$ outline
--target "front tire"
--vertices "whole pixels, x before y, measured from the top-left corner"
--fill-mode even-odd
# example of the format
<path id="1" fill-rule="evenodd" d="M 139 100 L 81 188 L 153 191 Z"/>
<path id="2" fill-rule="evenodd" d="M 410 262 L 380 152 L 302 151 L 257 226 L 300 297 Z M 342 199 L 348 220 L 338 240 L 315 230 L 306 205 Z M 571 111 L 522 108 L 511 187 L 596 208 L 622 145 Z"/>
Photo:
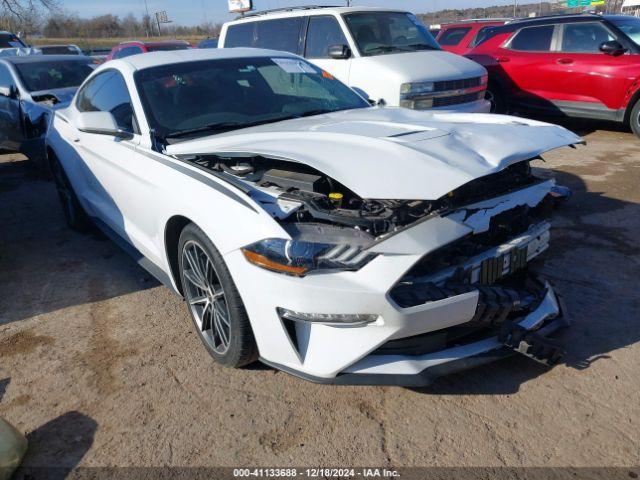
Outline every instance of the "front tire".
<path id="1" fill-rule="evenodd" d="M 496 85 L 490 83 L 487 88 L 485 95 L 485 99 L 489 101 L 491 105 L 490 109 L 490 113 L 503 114 L 507 114 L 507 105 L 505 96 L 502 90 Z"/>
<path id="2" fill-rule="evenodd" d="M 193 224 L 189 224 L 182 231 L 179 241 L 179 268 L 184 296 L 197 333 L 212 357 L 220 364 L 230 367 L 240 367 L 251 363 L 257 359 L 257 347 L 246 311 L 237 289 L 220 253 L 200 228 Z"/>
<path id="3" fill-rule="evenodd" d="M 92 225 L 90 218 L 80 203 L 76 194 L 61 164 L 54 155 L 50 160 L 51 172 L 61 204 L 67 225 L 74 230 L 84 232 L 90 229 Z"/>
<path id="4" fill-rule="evenodd" d="M 629 121 L 629 125 L 634 134 L 638 137 L 640 137 L 640 100 L 637 100 L 632 109 L 630 114 Z"/>

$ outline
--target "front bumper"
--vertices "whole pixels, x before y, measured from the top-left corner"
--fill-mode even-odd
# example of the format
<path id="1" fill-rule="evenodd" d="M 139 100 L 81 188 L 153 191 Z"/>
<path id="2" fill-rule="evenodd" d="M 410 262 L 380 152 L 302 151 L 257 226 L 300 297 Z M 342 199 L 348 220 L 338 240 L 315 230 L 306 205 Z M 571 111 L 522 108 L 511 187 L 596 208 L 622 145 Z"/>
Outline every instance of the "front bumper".
<path id="1" fill-rule="evenodd" d="M 325 378 L 311 375 L 261 358 L 262 362 L 273 367 L 307 380 L 318 383 L 342 385 L 378 385 L 416 387 L 428 386 L 438 378 L 480 366 L 520 353 L 549 366 L 553 365 L 561 358 L 563 351 L 553 335 L 569 326 L 569 322 L 561 299 L 554 292 L 550 284 L 544 283 L 547 291 L 543 299 L 535 310 L 518 320 L 504 324 L 499 335 L 472 343 L 418 356 L 400 355 L 369 355 L 333 378 Z"/>

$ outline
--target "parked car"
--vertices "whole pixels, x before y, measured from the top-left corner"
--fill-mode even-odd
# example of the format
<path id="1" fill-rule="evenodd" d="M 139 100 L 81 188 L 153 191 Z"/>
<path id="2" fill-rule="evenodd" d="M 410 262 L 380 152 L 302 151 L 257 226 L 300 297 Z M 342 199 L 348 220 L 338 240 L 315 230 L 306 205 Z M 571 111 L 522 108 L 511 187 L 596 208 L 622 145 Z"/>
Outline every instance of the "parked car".
<path id="1" fill-rule="evenodd" d="M 242 366 L 258 358 L 274 367 L 318 382 L 411 385 L 428 384 L 434 377 L 504 356 L 515 349 L 551 365 L 563 352 L 547 335 L 566 324 L 557 298 L 549 284 L 535 276 L 527 265 L 549 246 L 549 223 L 544 219 L 554 181 L 534 177 L 528 164 L 548 150 L 581 142 L 580 138 L 561 127 L 512 117 L 482 114 L 433 114 L 398 108 L 371 107 L 362 97 L 317 66 L 286 52 L 237 48 L 140 55 L 102 65 L 84 83 L 68 108 L 56 112 L 47 140 L 52 170 L 69 225 L 83 229 L 91 218 L 173 291 L 184 297 L 197 333 L 214 359 L 227 366 Z"/>
<path id="2" fill-rule="evenodd" d="M 105 60 L 108 61 L 113 59 L 124 58 L 132 55 L 160 51 L 183 50 L 191 48 L 190 44 L 188 42 L 180 40 L 172 40 L 170 41 L 157 41 L 151 42 L 135 41 L 123 42 L 113 48 Z"/>
<path id="3" fill-rule="evenodd" d="M 19 50 L 28 49 L 29 47 L 23 43 L 21 39 L 15 35 L 9 32 L 4 31 L 0 31 L 0 55 L 4 52 L 14 51 Z"/>
<path id="4" fill-rule="evenodd" d="M 439 44 L 444 50 L 461 55 L 468 53 L 479 42 L 490 27 L 503 25 L 510 19 L 473 19 L 447 24 L 443 24 L 436 38 Z"/>
<path id="5" fill-rule="evenodd" d="M 602 15 L 585 14 L 555 16 L 519 21 L 491 29 L 484 41 L 474 48 L 467 56 L 487 67 L 490 74 L 488 98 L 492 101 L 493 111 L 504 112 L 511 110 L 615 121 L 630 125 L 636 135 L 640 134 L 640 19 L 623 15 Z"/>
<path id="6" fill-rule="evenodd" d="M 83 54 L 92 58 L 96 64 L 100 64 L 105 62 L 107 58 L 111 51 L 111 48 L 102 48 L 99 47 L 95 48 L 91 48 L 84 50 Z"/>
<path id="7" fill-rule="evenodd" d="M 20 151 L 39 167 L 46 167 L 44 144 L 44 136 L 48 127 L 52 111 L 68 103 L 83 80 L 93 71 L 94 65 L 89 57 L 79 56 L 52 56 L 31 55 L 21 56 L 0 57 L 0 149 Z"/>
<path id="8" fill-rule="evenodd" d="M 363 7 L 303 7 L 251 14 L 223 25 L 219 42 L 220 48 L 241 47 L 266 48 L 300 54 L 368 98 L 373 103 L 417 109 L 441 109 L 465 112 L 488 112 L 490 106 L 484 99 L 486 72 L 483 67 L 462 57 L 441 50 L 427 29 L 413 14 L 402 11 Z"/>
<path id="9" fill-rule="evenodd" d="M 36 46 L 35 48 L 39 50 L 43 55 L 83 55 L 82 50 L 76 45 L 70 44 L 68 45 L 50 45 Z"/>
<path id="10" fill-rule="evenodd" d="M 197 46 L 197 48 L 218 48 L 218 38 L 208 38 L 206 39 L 201 41 Z"/>

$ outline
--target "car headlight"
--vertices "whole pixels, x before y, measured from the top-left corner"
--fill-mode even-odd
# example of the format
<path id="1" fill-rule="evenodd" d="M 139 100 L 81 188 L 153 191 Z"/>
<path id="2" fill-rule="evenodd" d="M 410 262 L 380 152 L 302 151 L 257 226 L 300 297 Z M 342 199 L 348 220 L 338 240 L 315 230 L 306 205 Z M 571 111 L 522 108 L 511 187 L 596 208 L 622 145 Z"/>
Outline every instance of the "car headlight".
<path id="1" fill-rule="evenodd" d="M 434 82 L 418 82 L 414 83 L 405 83 L 401 85 L 401 89 L 400 91 L 401 95 L 416 95 L 433 92 L 434 90 Z"/>
<path id="2" fill-rule="evenodd" d="M 255 265 L 268 270 L 295 276 L 303 276 L 313 271 L 324 270 L 358 270 L 371 261 L 377 254 L 369 252 L 365 249 L 373 240 L 371 236 L 358 230 L 345 228 L 340 228 L 318 224 L 302 224 L 290 226 L 286 229 L 292 234 L 292 239 L 270 238 L 256 242 L 241 249 L 246 260 Z"/>

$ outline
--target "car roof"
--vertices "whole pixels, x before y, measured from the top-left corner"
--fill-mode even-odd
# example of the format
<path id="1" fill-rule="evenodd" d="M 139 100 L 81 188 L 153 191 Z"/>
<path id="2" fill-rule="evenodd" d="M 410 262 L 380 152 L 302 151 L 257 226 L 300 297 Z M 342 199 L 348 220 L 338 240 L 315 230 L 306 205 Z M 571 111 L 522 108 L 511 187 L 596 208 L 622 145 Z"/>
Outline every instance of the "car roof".
<path id="1" fill-rule="evenodd" d="M 144 54 L 134 55 L 106 63 L 99 67 L 99 70 L 108 69 L 109 67 L 118 63 L 127 64 L 138 70 L 159 66 L 185 62 L 224 59 L 266 57 L 284 57 L 299 58 L 296 56 L 286 52 L 280 51 L 250 48 L 228 48 L 226 49 L 193 49 L 153 52 Z"/>
<path id="2" fill-rule="evenodd" d="M 131 41 L 120 42 L 119 46 L 134 45 L 157 46 L 170 45 L 181 45 L 188 44 L 188 42 L 184 40 L 176 40 L 154 41 L 144 41 L 135 40 Z"/>
<path id="3" fill-rule="evenodd" d="M 4 61 L 14 64 L 20 64 L 52 62 L 80 62 L 84 61 L 89 62 L 93 61 L 89 57 L 82 55 L 25 55 L 23 56 L 14 56 L 0 57 Z"/>
<path id="4" fill-rule="evenodd" d="M 303 16 L 321 14 L 340 14 L 364 12 L 404 12 L 405 10 L 397 8 L 371 7 L 369 6 L 354 6 L 350 7 L 340 6 L 307 6 L 303 7 L 293 7 L 251 12 L 232 21 L 226 23 L 230 24 L 251 21 L 257 21 L 266 17 L 271 18 L 278 18 L 296 16 Z"/>
<path id="5" fill-rule="evenodd" d="M 581 14 L 562 14 L 520 19 L 515 20 L 502 26 L 496 27 L 495 32 L 506 32 L 515 30 L 527 26 L 565 23 L 597 21 L 634 18 L 627 15 L 603 15 L 588 13 Z"/>
<path id="6" fill-rule="evenodd" d="M 488 18 L 486 19 L 473 19 L 457 21 L 440 24 L 442 29 L 453 27 L 462 26 L 467 26 L 480 25 L 493 24 L 500 25 L 512 20 L 507 18 L 496 18 L 492 19 Z"/>

